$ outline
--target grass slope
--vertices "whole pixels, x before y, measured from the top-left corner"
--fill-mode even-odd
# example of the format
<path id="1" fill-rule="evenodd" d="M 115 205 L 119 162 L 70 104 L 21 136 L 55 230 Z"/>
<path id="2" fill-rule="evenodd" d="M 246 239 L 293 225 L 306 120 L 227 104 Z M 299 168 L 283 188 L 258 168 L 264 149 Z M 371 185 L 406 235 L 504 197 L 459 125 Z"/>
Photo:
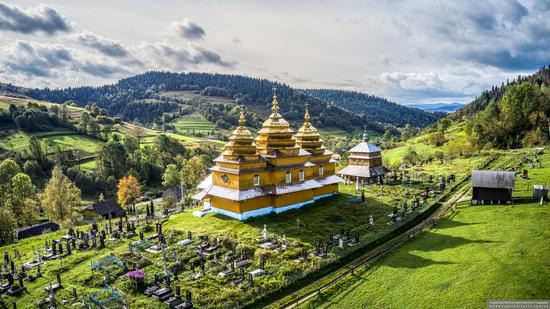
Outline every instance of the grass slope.
<path id="1" fill-rule="evenodd" d="M 272 215 L 243 222 L 212 214 L 202 218 L 198 218 L 187 212 L 171 216 L 163 225 L 163 229 L 167 235 L 174 235 L 175 240 L 182 239 L 189 229 L 197 236 L 203 234 L 221 238 L 225 244 L 229 241 L 236 243 L 237 250 L 246 249 L 254 264 L 247 271 L 257 268 L 261 256 L 265 257 L 267 276 L 255 279 L 255 289 L 242 292 L 238 286 L 233 286 L 230 279 L 225 279 L 218 276 L 219 266 L 214 265 L 210 259 L 207 263 L 207 273 L 202 279 L 191 281 L 189 267 L 180 274 L 180 280 L 175 283 L 185 290 L 192 291 L 198 307 L 227 307 L 236 306 L 252 301 L 267 291 L 276 290 L 360 248 L 370 241 L 394 230 L 405 223 L 388 225 L 389 220 L 388 215 L 395 204 L 407 199 L 404 185 L 384 185 L 384 194 L 380 195 L 380 188 L 375 186 L 366 187 L 367 204 L 350 202 L 349 197 L 355 193 L 355 185 L 341 185 L 341 194 L 335 197 L 324 199 L 300 209 L 277 215 Z M 7 303 L 16 300 L 19 308 L 31 308 L 35 301 L 47 296 L 43 288 L 51 281 L 55 281 L 55 273 L 60 272 L 66 288 L 56 294 L 58 300 L 69 298 L 72 287 L 76 288 L 79 295 L 86 296 L 102 288 L 103 274 L 99 272 L 92 273 L 90 269 L 91 262 L 108 255 L 122 256 L 127 253 L 129 240 L 121 240 L 116 242 L 108 242 L 108 248 L 102 250 L 77 251 L 64 260 L 48 261 L 42 271 L 44 278 L 32 283 L 27 283 L 28 293 L 16 298 L 4 297 Z M 299 264 L 293 260 L 299 256 L 301 248 L 307 248 L 310 253 L 314 250 L 315 242 L 325 240 L 330 233 L 338 234 L 341 229 L 350 229 L 361 234 L 361 245 L 353 247 L 346 246 L 344 250 L 333 248 L 326 260 L 312 259 L 307 263 Z M 111 277 L 111 285 L 124 293 L 133 308 L 158 308 L 160 304 L 157 301 L 134 292 L 128 287 L 128 280 L 123 274 Z M 60 238 L 63 231 L 23 240 L 2 249 L 12 252 L 16 248 L 23 254 L 22 260 L 15 262 L 17 267 L 34 257 L 32 249 L 43 248 L 44 241 Z M 263 224 L 267 224 L 270 235 L 286 233 L 289 249 L 284 252 L 261 249 L 254 240 L 260 235 Z M 143 252 L 142 256 L 148 263 L 144 268 L 150 281 L 154 273 L 162 273 L 161 256 Z M 168 256 L 172 250 L 182 253 L 185 259 L 197 259 L 197 254 L 190 248 L 186 250 L 172 243 Z M 367 231 L 364 227 L 370 214 L 376 221 L 375 227 Z M 141 226 L 137 229 L 145 231 L 146 236 L 153 233 L 154 226 L 152 221 L 149 226 Z M 218 258 L 232 249 L 230 245 L 224 245 L 219 252 Z M 413 181 L 412 192 L 419 193 L 422 184 Z M 407 217 L 407 221 L 415 217 L 413 213 Z"/>
<path id="2" fill-rule="evenodd" d="M 177 118 L 171 121 L 170 124 L 174 124 L 177 133 L 184 133 L 193 132 L 193 131 L 202 133 L 207 134 L 215 129 L 215 124 L 205 119 L 202 115 L 195 111 L 194 113 Z"/>
<path id="3" fill-rule="evenodd" d="M 81 150 L 88 153 L 93 153 L 101 142 L 100 140 L 81 134 L 75 131 L 71 131 L 64 128 L 56 128 L 55 130 L 42 132 L 35 132 L 29 133 L 18 130 L 4 137 L 0 138 L 0 146 L 13 151 L 22 151 L 28 149 L 30 136 L 35 136 L 41 139 L 45 139 L 50 147 L 60 146 L 65 149 L 72 149 Z"/>
<path id="4" fill-rule="evenodd" d="M 456 210 L 438 224 L 370 267 L 362 270 L 304 306 L 310 308 L 358 308 L 365 307 L 388 308 L 484 308 L 489 299 L 548 299 L 550 295 L 550 229 L 550 209 L 548 204 L 540 206 L 536 203 L 522 203 L 514 205 L 499 205 L 469 206 L 469 201 L 460 202 Z M 532 185 L 550 180 L 550 154 L 542 158 L 543 169 L 533 169 L 530 174 L 531 180 L 517 180 L 514 197 L 530 196 Z"/>

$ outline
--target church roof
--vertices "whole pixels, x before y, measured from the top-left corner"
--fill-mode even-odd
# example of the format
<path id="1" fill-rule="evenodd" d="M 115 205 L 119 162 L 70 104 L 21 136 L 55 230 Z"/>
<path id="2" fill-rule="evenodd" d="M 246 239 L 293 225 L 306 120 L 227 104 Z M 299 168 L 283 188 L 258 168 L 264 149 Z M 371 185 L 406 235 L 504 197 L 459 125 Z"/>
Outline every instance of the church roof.
<path id="1" fill-rule="evenodd" d="M 379 152 L 383 151 L 380 148 L 373 144 L 366 141 L 363 141 L 351 149 L 350 148 L 349 152 L 356 153 L 366 153 Z"/>
<path id="2" fill-rule="evenodd" d="M 316 181 L 320 184 L 324 186 L 327 185 L 339 183 L 343 182 L 343 179 L 340 177 L 336 175 L 329 175 L 331 176 L 316 179 Z"/>
<path id="3" fill-rule="evenodd" d="M 212 185 L 212 174 L 208 174 L 199 184 L 197 187 L 199 189 L 203 190 L 207 188 Z"/>
<path id="4" fill-rule="evenodd" d="M 207 195 L 210 195 L 232 200 L 236 201 L 240 201 L 254 198 L 262 196 L 268 195 L 269 193 L 259 187 L 246 190 L 241 190 L 223 187 L 215 185 L 211 185 L 210 187 L 201 192 L 205 192 L 196 194 L 196 196 L 202 195 L 202 198 Z"/>
<path id="5" fill-rule="evenodd" d="M 250 131 L 246 128 L 245 124 L 244 109 L 241 109 L 239 120 L 239 126 L 234 130 L 232 132 L 229 138 L 229 143 L 225 144 L 225 149 L 222 155 L 225 159 L 236 160 L 244 159 L 243 156 L 251 157 L 253 158 L 256 153 L 256 146 L 254 143 L 254 139 Z"/>
<path id="6" fill-rule="evenodd" d="M 380 148 L 373 144 L 369 142 L 369 138 L 365 125 L 365 129 L 362 138 L 362 142 L 357 145 L 351 149 L 350 148 L 349 152 L 354 153 L 366 153 L 379 152 L 383 151 Z"/>
<path id="7" fill-rule="evenodd" d="M 374 177 L 386 174 L 389 170 L 386 167 L 382 166 L 371 167 L 354 165 L 348 165 L 337 173 L 337 174 L 350 176 L 355 177 L 366 177 L 364 178 Z"/>

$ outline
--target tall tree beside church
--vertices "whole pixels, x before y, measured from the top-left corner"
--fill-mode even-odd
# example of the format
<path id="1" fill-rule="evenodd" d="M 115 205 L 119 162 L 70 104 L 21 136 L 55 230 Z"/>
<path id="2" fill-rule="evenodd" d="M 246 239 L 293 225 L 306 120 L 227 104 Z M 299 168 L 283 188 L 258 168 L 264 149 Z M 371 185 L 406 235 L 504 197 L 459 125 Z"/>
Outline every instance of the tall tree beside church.
<path id="1" fill-rule="evenodd" d="M 195 188 L 202 179 L 204 178 L 205 174 L 206 166 L 204 166 L 203 162 L 200 158 L 195 156 L 189 159 L 186 163 L 183 170 L 183 176 L 185 180 L 186 185 L 190 188 Z"/>
<path id="2" fill-rule="evenodd" d="M 38 211 L 38 203 L 33 199 L 35 190 L 30 177 L 26 174 L 22 173 L 17 173 L 11 180 L 11 191 L 7 201 L 12 211 L 12 213 L 20 226 L 25 226 L 33 224 Z"/>
<path id="3" fill-rule="evenodd" d="M 122 207 L 126 207 L 136 201 L 141 195 L 141 190 L 140 185 L 135 176 L 129 175 L 129 176 L 121 178 L 118 183 L 117 201 Z"/>
<path id="4" fill-rule="evenodd" d="M 0 245 L 5 245 L 10 243 L 13 241 L 14 233 L 16 226 L 16 222 L 11 214 L 9 210 L 3 207 L 0 207 Z"/>
<path id="5" fill-rule="evenodd" d="M 78 214 L 77 209 L 81 202 L 81 192 L 79 188 L 64 175 L 60 167 L 56 165 L 52 172 L 52 176 L 41 195 L 41 199 L 42 205 L 46 214 L 49 219 L 67 227 L 73 226 L 78 218 Z"/>

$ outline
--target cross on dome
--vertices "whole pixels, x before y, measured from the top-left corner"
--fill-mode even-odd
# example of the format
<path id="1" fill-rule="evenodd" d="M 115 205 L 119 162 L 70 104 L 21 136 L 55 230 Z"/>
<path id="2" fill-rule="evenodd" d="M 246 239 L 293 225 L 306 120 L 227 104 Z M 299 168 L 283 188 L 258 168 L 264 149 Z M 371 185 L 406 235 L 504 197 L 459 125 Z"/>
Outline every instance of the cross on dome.
<path id="1" fill-rule="evenodd" d="M 275 87 L 272 88 L 273 94 L 272 109 L 272 113 L 275 114 L 277 114 L 279 109 L 277 97 L 277 93 L 276 95 L 277 88 Z"/>
<path id="2" fill-rule="evenodd" d="M 244 114 L 244 105 L 241 105 L 241 108 L 239 120 L 238 119 L 239 126 L 244 127 L 246 120 Z"/>
<path id="3" fill-rule="evenodd" d="M 304 126 L 309 128 L 311 125 L 310 120 L 311 118 L 309 112 L 309 104 L 306 103 L 305 106 L 305 113 L 304 117 L 305 121 Z"/>
<path id="4" fill-rule="evenodd" d="M 369 137 L 367 131 L 367 127 L 368 126 L 364 125 L 364 128 L 363 139 L 366 143 L 367 142 L 369 141 Z"/>

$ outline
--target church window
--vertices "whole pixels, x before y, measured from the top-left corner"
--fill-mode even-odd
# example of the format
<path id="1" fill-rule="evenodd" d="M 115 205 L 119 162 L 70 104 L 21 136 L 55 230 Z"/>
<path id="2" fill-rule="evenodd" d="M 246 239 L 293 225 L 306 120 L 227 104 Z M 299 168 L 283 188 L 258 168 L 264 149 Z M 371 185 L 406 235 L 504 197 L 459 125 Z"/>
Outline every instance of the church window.
<path id="1" fill-rule="evenodd" d="M 285 177 L 285 182 L 287 183 L 291 183 L 292 179 L 292 177 L 291 172 L 286 172 Z"/>
<path id="2" fill-rule="evenodd" d="M 259 186 L 260 184 L 260 176 L 258 175 L 254 175 L 254 186 Z"/>
<path id="3" fill-rule="evenodd" d="M 299 181 L 304 181 L 304 172 L 305 171 L 301 170 L 299 172 Z"/>
<path id="4" fill-rule="evenodd" d="M 319 169 L 319 175 L 323 175 L 324 173 L 324 166 L 320 166 Z"/>

